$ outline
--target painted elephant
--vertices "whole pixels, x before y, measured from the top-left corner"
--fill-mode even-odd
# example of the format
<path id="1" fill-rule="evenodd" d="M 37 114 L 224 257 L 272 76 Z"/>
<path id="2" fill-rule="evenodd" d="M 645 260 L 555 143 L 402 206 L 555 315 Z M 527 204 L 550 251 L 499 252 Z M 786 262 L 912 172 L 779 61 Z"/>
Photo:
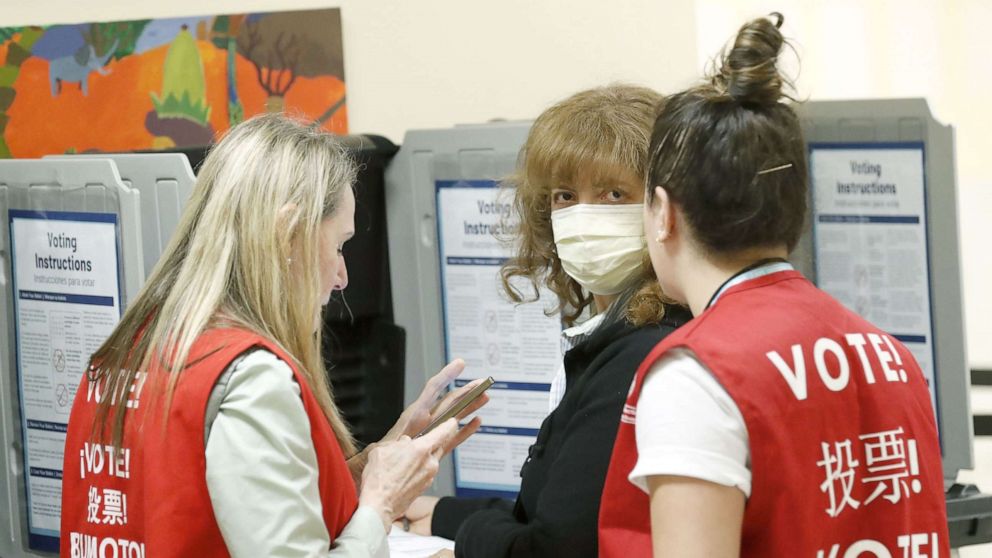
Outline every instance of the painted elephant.
<path id="1" fill-rule="evenodd" d="M 56 97 L 61 91 L 62 83 L 69 82 L 79 83 L 83 96 L 87 95 L 88 89 L 88 79 L 91 72 L 95 71 L 102 75 L 109 73 L 104 67 L 116 49 L 118 42 L 115 41 L 102 57 L 97 55 L 94 46 L 87 44 L 78 49 L 74 54 L 53 59 L 50 61 L 49 76 L 52 97 Z"/>

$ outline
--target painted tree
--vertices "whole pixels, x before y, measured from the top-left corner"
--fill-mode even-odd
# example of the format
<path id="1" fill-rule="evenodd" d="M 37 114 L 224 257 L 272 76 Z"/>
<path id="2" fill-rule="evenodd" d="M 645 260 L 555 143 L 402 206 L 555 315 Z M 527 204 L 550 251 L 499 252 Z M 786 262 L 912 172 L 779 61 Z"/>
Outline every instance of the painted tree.
<path id="1" fill-rule="evenodd" d="M 210 108 L 206 96 L 206 83 L 203 65 L 195 39 L 187 29 L 182 29 L 176 36 L 167 53 L 164 63 L 161 95 L 151 93 L 153 104 L 160 118 L 184 118 L 204 126 L 209 123 Z"/>
<path id="2" fill-rule="evenodd" d="M 34 26 L 33 27 L 7 28 L 3 30 L 4 35 L 0 39 L 7 42 L 7 54 L 3 64 L 0 68 L 0 158 L 10 158 L 11 154 L 5 139 L 5 133 L 9 118 L 7 111 L 12 104 L 16 96 L 14 85 L 20 72 L 21 64 L 31 56 L 31 50 L 34 44 L 44 34 L 44 28 Z"/>
<path id="3" fill-rule="evenodd" d="M 244 120 L 244 110 L 237 91 L 237 75 L 236 71 L 237 49 L 237 37 L 247 15 L 239 14 L 237 15 L 221 15 L 216 18 L 211 33 L 211 39 L 216 47 L 227 50 L 227 85 L 228 107 L 228 120 L 232 127 Z"/>
<path id="4" fill-rule="evenodd" d="M 275 112 L 283 110 L 285 96 L 298 77 L 336 76 L 343 80 L 343 54 L 340 34 L 334 32 L 340 30 L 340 9 L 327 9 L 322 10 L 250 15 L 244 22 L 237 37 L 238 52 L 252 63 L 256 71 L 257 81 L 268 96 L 266 109 Z M 328 118 L 344 103 L 338 99 L 330 114 L 325 113 L 324 120 Z"/>
<path id="5" fill-rule="evenodd" d="M 176 146 L 208 146 L 213 140 L 213 129 L 209 119 L 211 108 L 207 102 L 204 69 L 197 42 L 184 24 L 171 43 L 166 55 L 163 68 L 161 94 L 151 93 L 154 109 L 146 114 L 145 127 L 154 137 L 152 147 L 156 149 L 170 148 Z"/>

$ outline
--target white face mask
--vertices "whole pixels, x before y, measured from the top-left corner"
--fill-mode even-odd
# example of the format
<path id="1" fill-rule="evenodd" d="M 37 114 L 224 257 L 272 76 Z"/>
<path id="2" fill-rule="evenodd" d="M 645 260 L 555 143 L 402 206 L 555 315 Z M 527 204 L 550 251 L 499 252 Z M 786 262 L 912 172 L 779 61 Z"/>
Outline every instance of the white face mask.
<path id="1" fill-rule="evenodd" d="M 628 280 L 641 268 L 646 246 L 643 229 L 643 204 L 606 205 L 590 204 L 579 204 L 567 208 L 553 211 L 551 215 L 553 232 L 558 255 L 565 272 L 591 293 L 599 295 L 611 295 L 619 293 L 625 286 Z"/>

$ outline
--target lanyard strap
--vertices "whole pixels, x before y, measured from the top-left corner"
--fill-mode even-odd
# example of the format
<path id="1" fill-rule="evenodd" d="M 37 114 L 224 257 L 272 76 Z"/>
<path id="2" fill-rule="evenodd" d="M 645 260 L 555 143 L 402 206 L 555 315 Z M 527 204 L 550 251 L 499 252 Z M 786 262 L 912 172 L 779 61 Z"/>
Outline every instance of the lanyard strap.
<path id="1" fill-rule="evenodd" d="M 730 288 L 746 281 L 781 271 L 792 270 L 792 266 L 787 260 L 778 257 L 762 259 L 751 264 L 736 273 L 726 280 L 716 291 L 711 298 L 706 307 L 707 308 L 711 307 L 725 291 Z"/>

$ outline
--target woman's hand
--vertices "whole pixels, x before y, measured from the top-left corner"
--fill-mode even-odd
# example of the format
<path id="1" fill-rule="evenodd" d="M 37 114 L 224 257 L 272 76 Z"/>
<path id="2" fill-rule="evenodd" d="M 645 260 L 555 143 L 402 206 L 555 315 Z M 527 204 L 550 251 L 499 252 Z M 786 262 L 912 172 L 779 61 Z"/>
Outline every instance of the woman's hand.
<path id="1" fill-rule="evenodd" d="M 428 536 L 432 535 L 431 525 L 434 510 L 439 500 L 439 497 L 429 496 L 419 496 L 411 503 L 402 516 L 408 522 L 407 531 L 420 535 Z"/>
<path id="2" fill-rule="evenodd" d="M 477 379 L 447 394 L 441 402 L 437 404 L 437 399 L 451 382 L 464 371 L 465 363 L 460 359 L 456 359 L 447 365 L 428 381 L 420 395 L 402 414 L 397 422 L 384 437 L 383 441 L 395 440 L 403 435 L 414 437 L 434 419 L 462 395 L 468 392 L 484 380 Z M 447 454 L 475 432 L 481 424 L 481 419 L 476 417 L 458 431 L 457 435 L 445 448 L 444 452 Z M 488 396 L 483 394 L 456 416 L 462 420 L 486 404 L 489 400 Z"/>
<path id="3" fill-rule="evenodd" d="M 438 470 L 439 462 L 446 448 L 459 433 L 456 419 L 450 419 L 429 433 L 415 440 L 403 435 L 396 441 L 378 443 L 368 454 L 368 460 L 363 472 L 358 504 L 369 506 L 378 513 L 387 532 L 395 518 L 399 517 L 410 505 L 432 482 Z"/>
<path id="4" fill-rule="evenodd" d="M 368 446 L 347 460 L 348 465 L 356 485 L 360 487 L 363 470 L 369 458 L 370 452 L 379 444 L 397 440 L 402 436 L 413 438 L 462 395 L 472 389 L 484 380 L 477 379 L 446 395 L 442 401 L 437 402 L 437 398 L 451 382 L 461 374 L 465 366 L 464 361 L 458 358 L 447 365 L 428 381 L 417 400 L 406 409 L 395 424 L 379 442 Z M 444 447 L 444 455 L 449 453 L 474 433 L 481 424 L 481 419 L 476 417 L 457 431 L 456 436 Z M 483 394 L 456 416 L 460 421 L 489 402 L 488 396 Z"/>

